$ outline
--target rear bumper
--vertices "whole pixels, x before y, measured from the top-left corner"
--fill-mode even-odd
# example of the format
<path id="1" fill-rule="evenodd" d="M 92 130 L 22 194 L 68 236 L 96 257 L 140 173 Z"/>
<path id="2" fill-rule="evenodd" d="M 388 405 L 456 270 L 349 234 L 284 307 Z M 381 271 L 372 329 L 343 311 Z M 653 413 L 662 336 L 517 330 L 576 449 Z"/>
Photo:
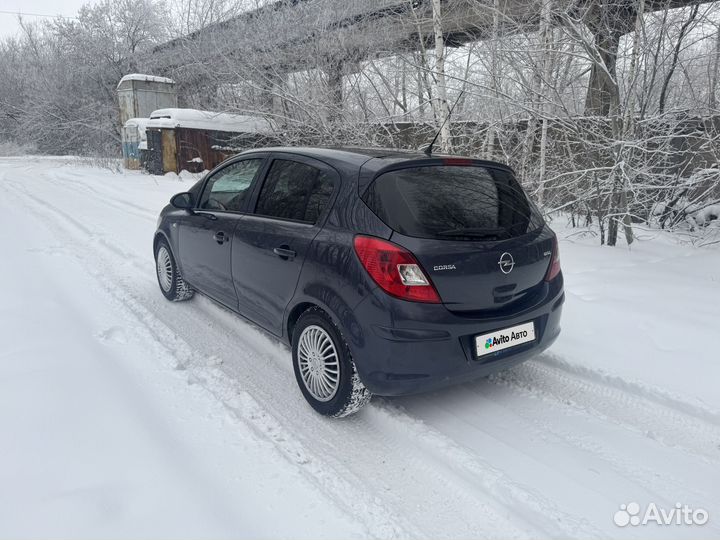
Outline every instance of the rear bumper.
<path id="1" fill-rule="evenodd" d="M 564 296 L 561 278 L 552 286 L 548 286 L 543 300 L 531 308 L 521 312 L 485 318 L 471 318 L 451 312 L 441 305 L 425 304 L 406 302 L 392 298 L 379 291 L 361 303 L 355 310 L 356 321 L 375 321 L 363 327 L 362 338 L 351 346 L 359 376 L 370 391 L 378 395 L 393 396 L 422 392 L 486 376 L 514 366 L 538 354 L 550 346 L 560 333 L 560 321 Z M 535 322 L 536 341 L 479 357 L 475 356 L 475 335 L 491 332 L 531 321 Z"/>

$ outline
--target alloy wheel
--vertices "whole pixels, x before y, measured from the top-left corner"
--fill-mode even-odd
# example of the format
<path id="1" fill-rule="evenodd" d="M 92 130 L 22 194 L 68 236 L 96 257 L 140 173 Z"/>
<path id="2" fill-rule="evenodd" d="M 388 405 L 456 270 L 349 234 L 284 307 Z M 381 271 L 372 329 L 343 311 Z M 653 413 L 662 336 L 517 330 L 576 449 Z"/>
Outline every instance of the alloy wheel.
<path id="1" fill-rule="evenodd" d="M 304 329 L 299 338 L 297 351 L 300 374 L 304 384 L 309 393 L 316 399 L 323 402 L 330 401 L 337 393 L 340 381 L 340 364 L 336 348 L 329 334 L 322 327 L 315 325 L 311 325 Z"/>
<path id="2" fill-rule="evenodd" d="M 172 285 L 173 276 L 172 261 L 169 252 L 165 246 L 161 246 L 158 251 L 156 265 L 157 263 L 157 273 L 160 285 L 165 292 L 169 292 Z"/>

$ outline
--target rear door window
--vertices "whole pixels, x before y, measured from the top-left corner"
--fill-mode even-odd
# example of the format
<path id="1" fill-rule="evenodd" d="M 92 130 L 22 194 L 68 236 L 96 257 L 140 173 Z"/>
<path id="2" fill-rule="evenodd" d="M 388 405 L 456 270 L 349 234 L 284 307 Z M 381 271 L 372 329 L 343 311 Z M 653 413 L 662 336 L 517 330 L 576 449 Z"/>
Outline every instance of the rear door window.
<path id="1" fill-rule="evenodd" d="M 489 239 L 503 239 L 522 235 L 542 227 L 543 219 L 510 172 L 477 166 L 424 166 L 390 171 L 378 177 L 368 188 L 363 198 L 366 203 L 389 227 L 404 235 L 423 238 Z"/>
<path id="2" fill-rule="evenodd" d="M 272 164 L 261 190 L 256 207 L 255 214 L 271 217 L 309 223 L 316 223 L 329 201 L 333 192 L 333 181 L 327 173 L 317 168 L 307 164 L 288 160 L 276 159 Z"/>

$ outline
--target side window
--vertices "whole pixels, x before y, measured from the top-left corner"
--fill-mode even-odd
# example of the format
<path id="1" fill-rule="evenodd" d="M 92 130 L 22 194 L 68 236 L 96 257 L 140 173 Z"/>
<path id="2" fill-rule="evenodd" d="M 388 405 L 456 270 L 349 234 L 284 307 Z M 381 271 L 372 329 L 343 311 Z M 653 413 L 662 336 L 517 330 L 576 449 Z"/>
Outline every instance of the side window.
<path id="1" fill-rule="evenodd" d="M 231 164 L 214 174 L 207 182 L 201 198 L 199 207 L 207 210 L 238 211 L 242 210 L 253 179 L 262 163 L 263 159 L 248 159 Z"/>
<path id="2" fill-rule="evenodd" d="M 333 183 L 328 174 L 318 168 L 297 162 L 285 160 L 274 160 L 270 169 L 259 196 L 255 214 L 311 223 L 315 223 L 327 204 L 333 192 Z"/>

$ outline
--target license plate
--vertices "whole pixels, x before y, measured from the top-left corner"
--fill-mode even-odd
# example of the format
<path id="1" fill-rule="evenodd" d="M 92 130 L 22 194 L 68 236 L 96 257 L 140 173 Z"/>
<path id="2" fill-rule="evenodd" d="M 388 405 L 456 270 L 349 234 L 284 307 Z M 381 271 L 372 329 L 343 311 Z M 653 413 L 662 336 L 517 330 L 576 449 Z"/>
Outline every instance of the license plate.
<path id="1" fill-rule="evenodd" d="M 535 340 L 535 333 L 534 322 L 530 322 L 490 333 L 477 336 L 475 337 L 477 356 L 481 356 L 493 353 Z"/>

